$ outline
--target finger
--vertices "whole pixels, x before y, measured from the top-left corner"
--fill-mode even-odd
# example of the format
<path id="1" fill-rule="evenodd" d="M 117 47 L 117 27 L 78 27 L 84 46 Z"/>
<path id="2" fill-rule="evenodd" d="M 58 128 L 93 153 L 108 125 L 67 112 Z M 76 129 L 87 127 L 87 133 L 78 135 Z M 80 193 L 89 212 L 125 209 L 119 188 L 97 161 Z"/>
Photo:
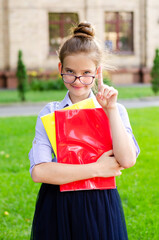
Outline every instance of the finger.
<path id="1" fill-rule="evenodd" d="M 104 92 L 104 96 L 105 98 L 109 98 L 114 95 L 118 95 L 118 91 L 111 87 L 110 88 L 105 90 Z"/>
<path id="2" fill-rule="evenodd" d="M 101 85 L 99 91 L 100 94 L 101 92 L 101 97 L 103 97 L 104 93 L 104 88 L 105 90 L 104 85 Z"/>
<path id="3" fill-rule="evenodd" d="M 97 98 L 103 100 L 104 92 L 104 85 L 101 85 L 100 89 L 98 86 L 98 93 L 96 95 Z"/>
<path id="4" fill-rule="evenodd" d="M 118 91 L 116 89 L 112 88 L 111 88 L 107 95 L 108 98 L 114 95 L 118 96 L 116 95 L 118 95 Z"/>
<path id="5" fill-rule="evenodd" d="M 106 154 L 104 155 L 109 156 L 113 156 L 113 150 L 110 150 L 104 153 Z"/>
<path id="6" fill-rule="evenodd" d="M 121 171 L 117 170 L 115 170 L 113 176 L 119 176 L 123 173 Z"/>
<path id="7" fill-rule="evenodd" d="M 121 170 L 125 170 L 124 169 L 123 167 L 119 167 L 120 172 Z"/>
<path id="8" fill-rule="evenodd" d="M 98 91 L 100 91 L 102 87 L 103 83 L 103 77 L 102 72 L 102 68 L 103 67 L 99 66 L 98 71 Z"/>
<path id="9" fill-rule="evenodd" d="M 108 99 L 109 98 L 110 98 L 114 95 L 116 95 L 111 89 L 110 91 L 104 92 L 104 97 Z"/>
<path id="10" fill-rule="evenodd" d="M 103 95 L 106 99 L 107 97 L 107 96 L 110 91 L 109 87 L 105 87 L 103 93 Z"/>
<path id="11" fill-rule="evenodd" d="M 107 86 L 109 85 L 104 85 L 102 86 L 103 90 L 103 94 L 105 94 L 105 96 L 111 91 L 116 90 L 112 87 Z"/>

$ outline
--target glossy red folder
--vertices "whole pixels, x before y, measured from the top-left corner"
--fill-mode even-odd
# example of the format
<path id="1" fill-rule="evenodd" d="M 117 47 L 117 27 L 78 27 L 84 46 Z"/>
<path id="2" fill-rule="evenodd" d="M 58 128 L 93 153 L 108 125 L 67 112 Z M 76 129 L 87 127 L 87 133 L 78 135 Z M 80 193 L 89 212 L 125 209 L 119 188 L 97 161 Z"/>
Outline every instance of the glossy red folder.
<path id="1" fill-rule="evenodd" d="M 112 149 L 112 143 L 111 134 L 108 119 L 102 108 L 95 108 L 93 109 L 64 110 L 55 111 L 56 138 L 57 146 L 57 158 L 58 162 L 62 163 L 73 164 L 85 164 L 94 162 L 105 152 Z M 110 189 L 116 187 L 115 181 L 115 177 L 104 178 L 98 177 L 85 180 L 82 180 L 66 184 L 60 186 L 60 191 L 84 190 L 85 189 Z"/>

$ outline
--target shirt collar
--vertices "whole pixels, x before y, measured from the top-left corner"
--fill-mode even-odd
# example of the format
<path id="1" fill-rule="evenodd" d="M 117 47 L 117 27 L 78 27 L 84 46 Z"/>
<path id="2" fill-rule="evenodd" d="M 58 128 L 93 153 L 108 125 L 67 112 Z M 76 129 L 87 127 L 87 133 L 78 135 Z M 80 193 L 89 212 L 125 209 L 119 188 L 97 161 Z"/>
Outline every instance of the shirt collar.
<path id="1" fill-rule="evenodd" d="M 60 102 L 59 109 L 61 109 L 67 106 L 69 106 L 73 105 L 73 104 L 69 96 L 69 91 L 67 91 L 67 92 L 64 99 Z M 92 89 L 88 98 L 91 98 L 92 97 L 94 101 L 96 107 L 99 107 L 97 108 L 101 107 L 97 101 L 95 96 L 93 92 L 92 93 Z"/>
<path id="2" fill-rule="evenodd" d="M 67 106 L 71 106 L 72 104 L 71 100 L 68 93 L 70 92 L 68 90 L 67 92 L 64 99 L 60 102 L 59 108 L 61 109 L 65 107 L 67 104 Z"/>

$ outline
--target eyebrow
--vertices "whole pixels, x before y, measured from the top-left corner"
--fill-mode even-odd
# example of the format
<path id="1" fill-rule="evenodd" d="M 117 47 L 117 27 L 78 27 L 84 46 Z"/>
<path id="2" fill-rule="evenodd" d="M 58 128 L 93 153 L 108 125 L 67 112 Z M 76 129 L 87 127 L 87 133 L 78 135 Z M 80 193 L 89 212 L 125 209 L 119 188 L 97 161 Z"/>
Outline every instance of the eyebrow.
<path id="1" fill-rule="evenodd" d="M 89 72 L 93 72 L 93 69 L 84 69 L 80 71 L 84 72 L 89 71 Z M 75 72 L 75 70 L 71 68 L 67 67 L 64 67 L 65 70 L 70 70 L 74 72 Z"/>
<path id="2" fill-rule="evenodd" d="M 64 67 L 65 70 L 69 70 L 74 71 L 73 69 L 68 67 Z"/>

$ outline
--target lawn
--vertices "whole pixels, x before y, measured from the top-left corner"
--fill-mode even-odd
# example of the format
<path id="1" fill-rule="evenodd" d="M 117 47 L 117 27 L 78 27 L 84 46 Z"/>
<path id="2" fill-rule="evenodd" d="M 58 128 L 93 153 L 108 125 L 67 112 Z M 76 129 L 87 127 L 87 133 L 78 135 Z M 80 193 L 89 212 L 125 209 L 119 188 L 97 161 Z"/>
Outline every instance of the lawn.
<path id="1" fill-rule="evenodd" d="M 116 87 L 119 93 L 118 99 L 132 98 L 139 98 L 151 96 L 154 96 L 153 92 L 150 86 L 148 85 L 143 85 L 142 87 L 134 86 L 123 86 L 125 87 L 120 86 Z M 26 101 L 29 102 L 34 102 L 45 101 L 45 102 L 62 100 L 66 93 L 66 90 L 59 90 L 61 91 L 55 90 L 51 90 L 49 91 L 41 91 L 43 92 L 37 91 L 28 91 L 26 94 Z M 9 103 L 18 102 L 20 101 L 17 90 L 1 90 L 0 93 L 0 104 L 5 103 Z"/>
<path id="2" fill-rule="evenodd" d="M 29 174 L 29 166 L 28 153 L 31 147 L 32 141 L 34 136 L 34 132 L 36 117 L 11 117 L 7 118 L 0 118 L 0 124 L 1 128 L 0 135 L 0 183 L 0 240 L 28 240 L 29 238 L 36 197 L 40 184 L 34 183 L 32 181 Z M 159 155 L 159 133 L 158 122 L 159 110 L 158 106 L 153 108 L 133 109 L 128 110 L 135 136 L 140 146 L 141 152 L 136 164 L 133 168 L 124 170 L 122 175 L 117 178 L 117 186 L 122 200 L 125 213 L 129 237 L 129 240 L 159 240 L 159 208 L 158 204 L 159 188 L 158 189 L 159 181 L 158 175 L 159 169 L 158 157 Z"/>
<path id="3" fill-rule="evenodd" d="M 26 94 L 26 102 L 45 102 L 62 100 L 64 97 L 67 91 L 67 90 L 51 90 L 49 91 L 28 91 Z M 1 90 L 0 93 L 0 104 L 5 103 L 11 103 L 18 102 L 20 101 L 19 97 L 18 92 L 17 90 Z"/>

